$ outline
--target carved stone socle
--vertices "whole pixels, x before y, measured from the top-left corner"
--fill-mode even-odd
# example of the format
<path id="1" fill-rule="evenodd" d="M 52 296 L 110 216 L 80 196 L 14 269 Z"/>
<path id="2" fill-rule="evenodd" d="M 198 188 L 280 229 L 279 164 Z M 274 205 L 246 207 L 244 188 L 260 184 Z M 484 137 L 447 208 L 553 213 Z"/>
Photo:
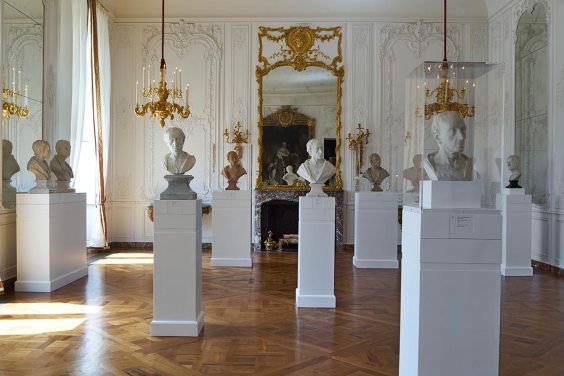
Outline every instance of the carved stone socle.
<path id="1" fill-rule="evenodd" d="M 239 190 L 237 185 L 238 179 L 242 176 L 246 174 L 246 170 L 240 165 L 239 154 L 235 151 L 229 151 L 227 154 L 227 159 L 229 164 L 222 169 L 221 174 L 223 176 L 227 179 L 228 185 L 224 190 Z"/>
<path id="2" fill-rule="evenodd" d="M 303 178 L 310 183 L 311 191 L 305 196 L 312 197 L 325 197 L 328 195 L 321 190 L 326 181 L 330 179 L 335 174 L 336 170 L 332 164 L 324 159 L 323 154 L 323 145 L 318 139 L 314 138 L 307 141 L 306 148 L 310 158 L 300 165 L 297 172 L 299 176 Z"/>
<path id="3" fill-rule="evenodd" d="M 380 166 L 381 159 L 378 153 L 374 153 L 370 155 L 369 160 L 371 167 L 364 172 L 362 176 L 371 182 L 373 186 L 371 190 L 373 192 L 382 192 L 381 183 L 389 176 L 389 172 Z"/>

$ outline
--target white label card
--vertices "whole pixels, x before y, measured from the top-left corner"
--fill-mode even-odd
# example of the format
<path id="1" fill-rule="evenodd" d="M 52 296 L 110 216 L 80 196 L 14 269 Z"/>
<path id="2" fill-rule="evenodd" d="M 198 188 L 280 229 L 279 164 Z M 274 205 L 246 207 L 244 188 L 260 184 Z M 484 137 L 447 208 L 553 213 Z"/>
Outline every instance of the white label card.
<path id="1" fill-rule="evenodd" d="M 451 215 L 450 218 L 449 232 L 450 238 L 461 239 L 472 239 L 474 231 L 473 220 L 473 215 Z"/>

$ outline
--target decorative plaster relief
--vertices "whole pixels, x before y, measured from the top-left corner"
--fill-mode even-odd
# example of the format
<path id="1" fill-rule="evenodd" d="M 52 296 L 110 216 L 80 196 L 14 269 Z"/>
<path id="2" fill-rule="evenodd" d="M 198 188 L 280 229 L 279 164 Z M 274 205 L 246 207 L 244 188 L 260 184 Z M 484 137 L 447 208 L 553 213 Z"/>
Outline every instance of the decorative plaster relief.
<path id="1" fill-rule="evenodd" d="M 562 69 L 561 69 L 557 84 L 557 96 L 560 109 L 560 110 L 564 112 L 564 68 Z"/>
<path id="2" fill-rule="evenodd" d="M 512 33 L 515 43 L 517 40 L 517 35 L 516 33 L 518 24 L 521 17 L 525 12 L 531 13 L 536 5 L 539 4 L 543 5 L 545 9 L 546 23 L 548 25 L 550 25 L 551 8 L 549 0 L 523 0 L 513 8 Z M 547 31 L 548 35 L 550 35 L 550 26 Z"/>
<path id="3" fill-rule="evenodd" d="M 355 27 L 353 30 L 353 42 L 355 47 L 358 48 L 365 48 L 368 46 L 368 42 L 369 38 L 367 27 L 361 26 L 363 27 Z"/>

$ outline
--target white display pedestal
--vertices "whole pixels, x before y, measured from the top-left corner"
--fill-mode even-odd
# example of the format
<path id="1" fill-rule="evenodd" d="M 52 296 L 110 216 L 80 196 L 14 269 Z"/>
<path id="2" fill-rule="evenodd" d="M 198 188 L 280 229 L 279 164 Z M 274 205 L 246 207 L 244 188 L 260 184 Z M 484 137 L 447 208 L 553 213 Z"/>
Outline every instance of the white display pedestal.
<path id="1" fill-rule="evenodd" d="M 299 197 L 298 261 L 298 276 L 296 294 L 296 307 L 334 308 L 336 304 L 334 292 L 334 275 L 335 241 L 333 234 L 335 233 L 335 197 Z"/>
<path id="2" fill-rule="evenodd" d="M 489 376 L 498 375 L 500 319 L 500 295 L 501 231 L 502 219 L 499 211 L 490 209 L 422 209 L 403 206 L 402 243 L 400 345 L 400 376 L 430 375 L 435 376 Z"/>
<path id="3" fill-rule="evenodd" d="M 505 276 L 533 276 L 533 271 L 531 263 L 532 216 L 531 218 L 532 206 L 532 200 L 531 195 L 525 194 L 525 190 L 516 188 L 511 189 L 505 188 L 501 196 L 501 204 L 503 219 L 502 252 L 502 257 L 501 274 Z"/>
<path id="4" fill-rule="evenodd" d="M 398 268 L 397 252 L 398 230 L 398 225 L 397 218 L 399 194 L 395 192 L 355 192 L 355 232 L 353 265 L 358 268 Z"/>
<path id="5" fill-rule="evenodd" d="M 151 336 L 197 336 L 203 327 L 204 317 L 202 306 L 202 248 L 201 244 L 202 228 L 202 217 L 201 200 L 154 200 L 154 256 L 153 279 L 153 319 L 151 325 Z"/>
<path id="6" fill-rule="evenodd" d="M 213 194 L 213 205 L 212 226 L 214 235 L 212 249 L 211 266 L 223 266 L 246 267 L 252 266 L 251 251 L 251 191 L 231 190 L 229 191 L 215 191 Z"/>
<path id="7" fill-rule="evenodd" d="M 86 229 L 86 193 L 68 193 L 34 194 L 20 193 L 16 195 L 17 271 L 17 280 L 15 284 L 15 290 L 25 292 L 51 292 L 80 278 L 87 276 Z"/>

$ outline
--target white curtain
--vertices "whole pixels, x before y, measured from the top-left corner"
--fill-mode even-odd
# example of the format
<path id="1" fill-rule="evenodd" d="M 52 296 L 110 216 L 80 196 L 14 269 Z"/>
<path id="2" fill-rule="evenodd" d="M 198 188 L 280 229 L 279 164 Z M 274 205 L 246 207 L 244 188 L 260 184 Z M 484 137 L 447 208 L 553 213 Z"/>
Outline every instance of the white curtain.
<path id="1" fill-rule="evenodd" d="M 88 0 L 62 0 L 73 4 L 73 97 L 71 141 L 73 155 L 71 161 L 71 166 L 75 172 L 74 186 L 77 192 L 87 192 L 87 247 L 107 247 L 107 241 L 102 222 L 101 208 L 104 198 L 101 193 L 99 166 L 97 155 L 97 125 L 101 124 L 102 144 L 103 148 L 102 159 L 103 181 L 106 181 L 109 144 L 110 106 L 110 90 L 111 84 L 109 35 L 108 14 L 98 4 L 96 13 L 97 17 L 97 25 L 99 80 L 101 99 L 101 119 L 97 118 L 95 95 L 96 84 L 92 61 L 93 55 L 92 16 L 89 12 Z"/>

